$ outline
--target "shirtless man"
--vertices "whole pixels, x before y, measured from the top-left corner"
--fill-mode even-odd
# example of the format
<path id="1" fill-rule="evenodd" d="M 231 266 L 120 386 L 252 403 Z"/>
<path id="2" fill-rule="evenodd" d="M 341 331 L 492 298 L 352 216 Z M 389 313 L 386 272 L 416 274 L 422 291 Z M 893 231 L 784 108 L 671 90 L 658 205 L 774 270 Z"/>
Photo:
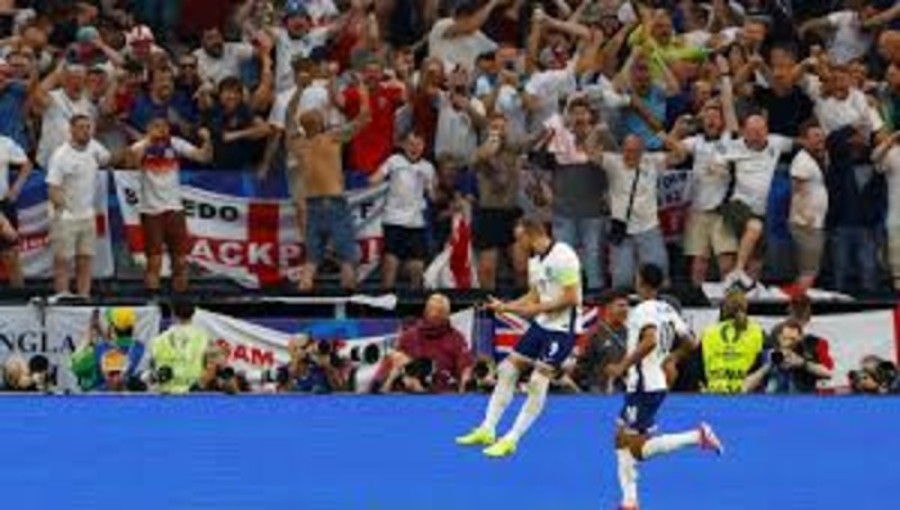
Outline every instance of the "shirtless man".
<path id="1" fill-rule="evenodd" d="M 298 225 L 301 234 L 305 234 L 306 252 L 306 262 L 301 272 L 299 288 L 302 292 L 313 290 L 317 268 L 323 259 L 329 240 L 333 246 L 341 266 L 341 284 L 344 289 L 351 290 L 356 286 L 356 248 L 355 231 L 352 212 L 344 195 L 345 185 L 342 163 L 342 146 L 353 139 L 371 118 L 367 91 L 362 87 L 360 91 L 362 95 L 360 115 L 352 122 L 339 129 L 326 130 L 323 113 L 319 110 L 310 110 L 299 116 L 299 125 L 289 119 L 297 119 L 296 112 L 299 101 L 291 101 L 286 129 L 289 149 L 298 162 L 297 169 L 289 176 L 293 180 L 294 202 L 305 202 L 305 225 Z"/>

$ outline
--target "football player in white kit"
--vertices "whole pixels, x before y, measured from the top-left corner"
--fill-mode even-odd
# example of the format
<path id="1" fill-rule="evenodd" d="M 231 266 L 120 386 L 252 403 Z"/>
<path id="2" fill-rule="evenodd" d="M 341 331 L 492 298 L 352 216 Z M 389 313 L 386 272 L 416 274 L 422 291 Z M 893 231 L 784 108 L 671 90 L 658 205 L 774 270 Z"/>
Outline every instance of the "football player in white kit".
<path id="1" fill-rule="evenodd" d="M 642 302 L 629 313 L 627 351 L 622 361 L 606 368 L 610 377 L 626 376 L 625 404 L 619 416 L 615 440 L 619 479 L 622 492 L 621 510 L 634 510 L 638 509 L 637 482 L 639 462 L 689 446 L 696 446 L 722 455 L 723 446 L 709 425 L 702 423 L 693 431 L 650 437 L 656 427 L 655 416 L 665 398 L 672 376 L 674 361 L 680 356 L 696 347 L 695 341 L 685 321 L 668 302 L 658 299 L 658 293 L 664 281 L 664 273 L 658 266 L 648 264 L 641 267 L 636 277 L 636 288 Z"/>
<path id="2" fill-rule="evenodd" d="M 581 265 L 574 249 L 564 243 L 554 241 L 548 234 L 544 225 L 536 220 L 524 219 L 516 226 L 516 243 L 531 255 L 528 266 L 529 292 L 515 301 L 505 302 L 492 298 L 487 307 L 496 313 L 513 313 L 531 321 L 528 331 L 518 342 L 514 351 L 498 367 L 497 383 L 491 397 L 483 423 L 466 435 L 457 438 L 457 444 L 487 446 L 483 453 L 490 457 L 504 457 L 514 453 L 520 439 L 541 413 L 545 403 L 549 385 L 562 364 L 569 356 L 574 348 L 582 299 Z M 495 428 L 511 401 L 521 374 L 530 367 L 534 368 L 527 386 L 527 398 L 511 430 L 497 442 Z"/>

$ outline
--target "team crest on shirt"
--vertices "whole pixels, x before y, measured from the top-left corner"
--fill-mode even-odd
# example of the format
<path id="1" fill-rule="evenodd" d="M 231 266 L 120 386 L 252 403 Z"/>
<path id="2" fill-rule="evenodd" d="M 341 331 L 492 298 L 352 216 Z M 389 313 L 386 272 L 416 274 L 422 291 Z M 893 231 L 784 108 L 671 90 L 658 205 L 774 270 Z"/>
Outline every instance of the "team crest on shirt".
<path id="1" fill-rule="evenodd" d="M 377 101 L 377 107 L 380 109 L 386 109 L 388 106 L 388 102 L 386 98 L 384 97 L 379 97 Z"/>

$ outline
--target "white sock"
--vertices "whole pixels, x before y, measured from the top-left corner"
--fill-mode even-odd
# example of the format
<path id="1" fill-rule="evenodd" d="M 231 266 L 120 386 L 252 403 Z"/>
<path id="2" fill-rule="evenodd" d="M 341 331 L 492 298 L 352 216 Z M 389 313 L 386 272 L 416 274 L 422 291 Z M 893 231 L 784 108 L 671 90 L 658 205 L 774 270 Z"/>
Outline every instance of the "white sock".
<path id="1" fill-rule="evenodd" d="M 641 452 L 644 460 L 660 454 L 665 454 L 690 446 L 699 445 L 701 441 L 700 431 L 694 431 L 675 434 L 663 435 L 649 439 L 644 445 Z"/>
<path id="2" fill-rule="evenodd" d="M 618 449 L 616 452 L 618 463 L 618 475 L 620 486 L 622 493 L 622 508 L 637 508 L 638 504 L 637 487 L 638 473 L 636 460 L 628 449 Z"/>
<path id="3" fill-rule="evenodd" d="M 546 375 L 536 370 L 531 375 L 527 388 L 528 390 L 528 396 L 520 411 L 512 428 L 505 437 L 517 442 L 527 431 L 541 413 L 543 409 L 548 391 L 550 378 Z"/>
<path id="4" fill-rule="evenodd" d="M 519 376 L 519 370 L 510 361 L 504 361 L 498 366 L 497 382 L 489 402 L 484 420 L 481 427 L 490 431 L 494 432 L 507 407 L 508 407 L 512 399 Z"/>

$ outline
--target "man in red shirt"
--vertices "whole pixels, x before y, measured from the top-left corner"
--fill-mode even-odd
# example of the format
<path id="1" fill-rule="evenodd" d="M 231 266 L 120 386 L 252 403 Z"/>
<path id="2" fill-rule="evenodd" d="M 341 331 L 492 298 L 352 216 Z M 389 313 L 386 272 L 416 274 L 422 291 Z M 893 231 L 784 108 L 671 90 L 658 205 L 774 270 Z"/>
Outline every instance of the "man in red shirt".
<path id="1" fill-rule="evenodd" d="M 385 360 L 375 380 L 384 381 L 380 389 L 386 392 L 393 391 L 398 384 L 404 391 L 416 393 L 427 392 L 433 393 L 464 392 L 472 374 L 473 358 L 464 336 L 450 324 L 450 301 L 446 296 L 439 294 L 432 294 L 426 303 L 423 318 L 401 334 L 395 349 Z"/>
<path id="2" fill-rule="evenodd" d="M 395 113 L 406 101 L 407 94 L 404 85 L 397 80 L 386 81 L 381 62 L 373 55 L 365 61 L 358 79 L 364 82 L 369 91 L 369 103 L 371 114 L 371 121 L 349 145 L 348 156 L 348 167 L 351 173 L 355 172 L 361 174 L 362 179 L 367 185 L 368 179 L 393 152 L 395 145 Z M 332 97 L 334 102 L 350 120 L 355 119 L 361 112 L 359 85 L 353 84 L 340 93 L 333 90 Z M 351 177 L 348 181 L 348 187 L 353 187 L 358 180 Z"/>

